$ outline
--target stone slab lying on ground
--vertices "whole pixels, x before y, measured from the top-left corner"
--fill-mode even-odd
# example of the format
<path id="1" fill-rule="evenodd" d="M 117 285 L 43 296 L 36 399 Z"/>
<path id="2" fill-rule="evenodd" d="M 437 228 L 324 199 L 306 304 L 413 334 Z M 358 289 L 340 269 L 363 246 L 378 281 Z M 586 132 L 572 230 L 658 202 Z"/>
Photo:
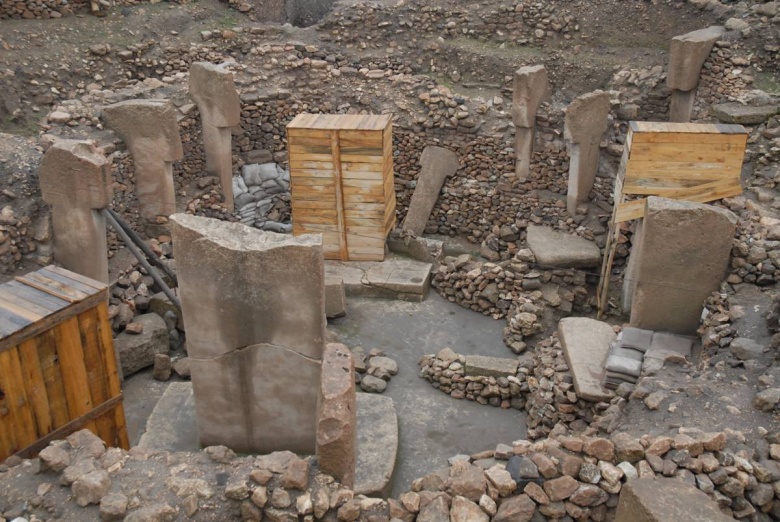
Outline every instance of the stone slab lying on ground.
<path id="1" fill-rule="evenodd" d="M 154 364 L 156 353 L 169 353 L 169 341 L 168 330 L 163 318 L 153 312 L 135 317 L 132 322 L 143 324 L 142 332 L 138 334 L 120 333 L 114 341 L 114 347 L 119 359 L 122 375 L 125 377 L 150 366 Z"/>
<path id="2" fill-rule="evenodd" d="M 735 102 L 712 105 L 710 108 L 710 114 L 722 122 L 732 124 L 754 125 L 763 123 L 776 114 L 780 113 L 780 105 L 771 105 L 757 106 L 745 105 Z"/>
<path id="3" fill-rule="evenodd" d="M 408 235 L 404 236 L 400 231 L 396 229 L 389 234 L 387 241 L 387 245 L 391 252 L 397 253 L 425 263 L 438 263 L 443 256 L 444 242 L 440 240 L 422 237 L 416 237 Z"/>
<path id="4" fill-rule="evenodd" d="M 514 359 L 491 357 L 492 356 L 470 355 L 465 356 L 465 374 L 468 376 L 483 376 L 504 377 L 513 376 L 517 373 L 518 361 Z"/>
<path id="5" fill-rule="evenodd" d="M 678 479 L 677 478 L 639 478 L 630 480 L 623 486 L 618 505 L 615 522 L 669 522 L 674 521 L 697 522 L 724 522 L 734 520 L 721 512 L 716 502 L 697 488 L 689 485 Z"/>
<path id="6" fill-rule="evenodd" d="M 356 494 L 385 497 L 389 495 L 394 468 L 398 450 L 398 421 L 395 406 L 391 398 L 373 394 L 363 393 L 357 393 L 357 458 L 354 490 Z"/>
<path id="7" fill-rule="evenodd" d="M 533 253 L 539 266 L 545 268 L 586 268 L 599 266 L 600 258 L 600 249 L 595 243 L 580 237 L 556 231 L 551 228 L 543 226 L 529 226 L 527 230 L 527 246 Z"/>
<path id="8" fill-rule="evenodd" d="M 613 394 L 602 387 L 601 383 L 604 376 L 604 364 L 610 351 L 610 343 L 614 342 L 617 336 L 609 324 L 588 318 L 564 318 L 559 322 L 558 329 L 559 339 L 574 382 L 575 390 L 579 398 L 595 402 L 611 400 Z"/>
<path id="9" fill-rule="evenodd" d="M 338 277 L 343 279 L 347 296 L 374 297 L 396 299 L 410 301 L 422 301 L 425 297 L 430 285 L 430 278 L 431 264 L 391 254 L 383 262 L 365 261 L 352 261 L 348 262 L 325 260 L 325 271 L 326 277 Z"/>
<path id="10" fill-rule="evenodd" d="M 154 408 L 146 423 L 146 429 L 137 445 L 142 448 L 158 451 L 196 451 L 200 450 L 195 412 L 195 405 L 191 382 L 172 382 L 166 389 Z"/>

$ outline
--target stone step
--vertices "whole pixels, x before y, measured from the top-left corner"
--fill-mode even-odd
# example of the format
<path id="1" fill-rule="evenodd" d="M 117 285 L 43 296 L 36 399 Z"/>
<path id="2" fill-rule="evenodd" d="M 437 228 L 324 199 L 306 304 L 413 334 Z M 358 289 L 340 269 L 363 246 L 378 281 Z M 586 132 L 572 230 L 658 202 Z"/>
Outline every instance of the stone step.
<path id="1" fill-rule="evenodd" d="M 430 286 L 432 264 L 396 255 L 391 253 L 383 262 L 369 261 L 342 261 L 326 260 L 325 265 L 326 278 L 339 278 L 343 279 L 347 296 L 372 297 L 412 301 L 422 301 L 425 297 Z"/>
<path id="2" fill-rule="evenodd" d="M 392 488 L 392 479 L 398 451 L 399 436 L 397 415 L 394 403 L 391 398 L 379 395 L 366 393 L 357 393 L 357 458 L 354 489 L 355 494 L 387 498 Z"/>
<path id="3" fill-rule="evenodd" d="M 357 453 L 354 491 L 358 494 L 387 497 L 390 493 L 398 450 L 399 438 L 397 413 L 392 399 L 384 396 L 365 393 L 357 393 Z M 149 450 L 170 451 L 198 451 L 200 447 L 191 382 L 173 382 L 168 387 L 154 409 L 148 420 L 145 433 L 141 437 L 138 446 Z"/>

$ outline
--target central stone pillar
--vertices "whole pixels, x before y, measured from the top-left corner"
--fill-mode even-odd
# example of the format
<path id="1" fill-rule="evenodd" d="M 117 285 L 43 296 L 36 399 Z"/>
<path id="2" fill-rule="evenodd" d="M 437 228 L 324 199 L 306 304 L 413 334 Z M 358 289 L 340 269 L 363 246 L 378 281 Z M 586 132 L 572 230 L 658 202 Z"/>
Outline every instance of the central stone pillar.
<path id="1" fill-rule="evenodd" d="M 573 216 L 579 203 L 588 202 L 589 193 L 594 184 L 599 165 L 600 143 L 603 133 L 607 130 L 608 117 L 610 106 L 609 93 L 598 90 L 578 97 L 566 109 L 564 136 L 566 142 L 570 160 L 567 199 L 567 211 Z"/>
<path id="2" fill-rule="evenodd" d="M 195 62 L 190 66 L 189 89 L 190 95 L 197 105 L 201 116 L 203 138 L 206 155 L 206 169 L 209 175 L 217 177 L 220 181 L 225 198 L 225 205 L 229 212 L 234 210 L 234 197 L 232 183 L 232 145 L 231 128 L 240 124 L 240 99 L 234 83 L 233 74 L 224 68 L 224 64 L 218 65 L 206 62 Z"/>
<path id="3" fill-rule="evenodd" d="M 317 409 L 326 326 L 324 302 L 324 261 L 321 235 L 291 236 L 262 231 L 240 224 L 176 213 L 170 217 L 187 340 L 200 440 L 203 445 L 224 445 L 240 452 L 267 453 L 282 450 L 313 454 L 316 447 Z"/>
<path id="4" fill-rule="evenodd" d="M 521 67 L 514 73 L 513 86 L 512 117 L 515 128 L 515 146 L 516 164 L 515 173 L 518 180 L 522 181 L 528 178 L 534 145 L 535 136 L 536 118 L 539 105 L 550 98 L 550 86 L 546 69 L 543 65 Z"/>

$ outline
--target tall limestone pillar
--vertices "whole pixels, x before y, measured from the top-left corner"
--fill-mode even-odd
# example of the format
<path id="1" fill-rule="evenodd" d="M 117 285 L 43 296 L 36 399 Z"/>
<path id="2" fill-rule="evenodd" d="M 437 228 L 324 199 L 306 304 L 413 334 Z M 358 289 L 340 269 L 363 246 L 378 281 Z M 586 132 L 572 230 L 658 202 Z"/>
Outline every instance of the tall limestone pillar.
<path id="1" fill-rule="evenodd" d="M 100 210 L 109 206 L 112 199 L 112 179 L 110 162 L 90 141 L 58 140 L 44 154 L 39 171 L 39 183 L 44 201 L 52 207 L 52 221 L 54 240 L 54 258 L 66 269 L 104 283 L 109 283 L 108 254 L 105 220 Z"/>
<path id="2" fill-rule="evenodd" d="M 183 214 L 171 216 L 174 250 L 189 353 L 196 411 L 201 443 L 205 445 L 224 445 L 240 452 L 266 453 L 281 450 L 313 454 L 316 448 L 317 409 L 326 326 L 324 298 L 324 261 L 321 235 L 291 236 L 262 231 L 241 224 Z"/>
<path id="3" fill-rule="evenodd" d="M 725 27 L 717 26 L 705 28 L 672 38 L 670 50 L 669 65 L 667 76 L 667 86 L 672 90 L 669 121 L 687 123 L 691 119 L 696 90 L 700 78 L 701 70 L 714 44 L 725 31 Z"/>
<path id="4" fill-rule="evenodd" d="M 190 66 L 189 89 L 190 95 L 197 105 L 201 116 L 203 138 L 206 155 L 206 167 L 208 174 L 219 178 L 225 198 L 225 206 L 230 211 L 234 211 L 234 197 L 232 185 L 232 144 L 231 128 L 240 124 L 240 99 L 233 80 L 233 74 L 224 68 L 224 64 L 217 65 L 206 62 L 195 62 Z"/>
<path id="5" fill-rule="evenodd" d="M 514 72 L 513 89 L 512 114 L 515 131 L 515 145 L 516 165 L 515 172 L 517 180 L 526 180 L 529 176 L 535 137 L 536 117 L 539 105 L 550 98 L 550 86 L 545 66 L 539 65 L 522 67 Z"/>

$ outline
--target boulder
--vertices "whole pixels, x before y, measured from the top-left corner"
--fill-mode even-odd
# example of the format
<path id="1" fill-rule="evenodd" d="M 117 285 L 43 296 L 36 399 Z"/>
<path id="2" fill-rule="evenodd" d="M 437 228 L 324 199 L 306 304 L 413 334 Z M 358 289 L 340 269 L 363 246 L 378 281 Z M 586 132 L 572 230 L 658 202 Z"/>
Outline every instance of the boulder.
<path id="1" fill-rule="evenodd" d="M 118 356 L 123 375 L 127 376 L 153 365 L 157 354 L 167 354 L 169 350 L 169 340 L 168 331 L 164 319 L 155 313 L 149 313 L 135 317 L 134 322 L 143 324 L 143 331 L 138 334 L 120 333 L 114 341 L 114 346 Z"/>
<path id="2" fill-rule="evenodd" d="M 543 268 L 589 268 L 598 266 L 600 259 L 600 249 L 595 243 L 580 237 L 556 231 L 551 228 L 543 226 L 529 226 L 527 232 L 527 246 L 533 253 L 539 266 Z"/>

